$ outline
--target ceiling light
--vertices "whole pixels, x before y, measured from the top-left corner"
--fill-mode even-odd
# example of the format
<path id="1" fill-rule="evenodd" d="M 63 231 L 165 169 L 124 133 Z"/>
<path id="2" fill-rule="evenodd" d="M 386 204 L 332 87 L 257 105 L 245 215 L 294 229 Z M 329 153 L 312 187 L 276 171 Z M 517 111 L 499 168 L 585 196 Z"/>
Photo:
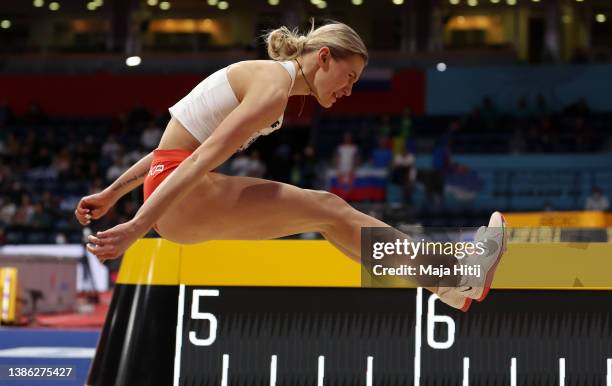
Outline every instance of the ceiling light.
<path id="1" fill-rule="evenodd" d="M 517 4 L 517 0 L 507 0 L 507 4 L 512 6 Z"/>
<path id="2" fill-rule="evenodd" d="M 474 7 L 478 5 L 478 1 L 476 0 L 468 0 L 467 2 L 469 6 Z"/>
<path id="3" fill-rule="evenodd" d="M 455 5 L 459 4 L 459 0 L 449 0 L 450 4 Z"/>
<path id="4" fill-rule="evenodd" d="M 158 4 L 158 0 L 147 0 L 147 4 L 150 6 L 157 6 Z"/>
<path id="5" fill-rule="evenodd" d="M 160 9 L 166 11 L 164 10 L 169 10 L 171 7 L 171 3 L 167 1 L 163 1 L 159 3 L 159 5 Z"/>
<path id="6" fill-rule="evenodd" d="M 51 2 L 49 5 L 49 9 L 52 11 L 56 11 L 60 9 L 60 4 L 57 2 Z"/>
<path id="7" fill-rule="evenodd" d="M 404 2 L 404 0 L 392 0 L 393 4 L 398 5 L 402 5 Z"/>
<path id="8" fill-rule="evenodd" d="M 447 67 L 447 65 L 443 62 L 441 62 L 436 65 L 436 69 L 440 72 L 442 72 L 446 71 Z"/>
<path id="9" fill-rule="evenodd" d="M 217 6 L 218 6 L 219 9 L 224 10 L 228 9 L 229 7 L 229 3 L 226 1 L 220 1 Z"/>
<path id="10" fill-rule="evenodd" d="M 363 0 L 353 0 L 351 1 L 353 5 L 358 6 L 363 4 Z"/>
<path id="11" fill-rule="evenodd" d="M 11 26 L 11 21 L 6 19 L 0 22 L 0 27 L 3 29 L 9 29 Z"/>
<path id="12" fill-rule="evenodd" d="M 595 18 L 598 23 L 602 23 L 606 22 L 607 19 L 605 14 L 600 14 L 602 13 L 598 14 L 597 14 Z"/>
<path id="13" fill-rule="evenodd" d="M 44 0 L 34 0 L 33 2 L 33 6 L 39 8 L 44 6 Z"/>
<path id="14" fill-rule="evenodd" d="M 319 1 L 317 5 L 316 5 L 319 9 L 323 9 L 327 7 L 327 2 L 324 0 L 320 0 L 322 1 Z"/>
<path id="15" fill-rule="evenodd" d="M 140 65 L 142 61 L 140 57 L 138 56 L 133 56 L 126 58 L 126 62 L 125 60 L 126 65 L 130 67 L 134 67 Z"/>
<path id="16" fill-rule="evenodd" d="M 97 6 L 95 2 L 88 2 L 86 6 L 88 10 L 92 11 L 96 10 Z"/>
<path id="17" fill-rule="evenodd" d="M 268 0 L 268 4 L 272 6 L 275 6 L 279 4 L 279 0 Z"/>

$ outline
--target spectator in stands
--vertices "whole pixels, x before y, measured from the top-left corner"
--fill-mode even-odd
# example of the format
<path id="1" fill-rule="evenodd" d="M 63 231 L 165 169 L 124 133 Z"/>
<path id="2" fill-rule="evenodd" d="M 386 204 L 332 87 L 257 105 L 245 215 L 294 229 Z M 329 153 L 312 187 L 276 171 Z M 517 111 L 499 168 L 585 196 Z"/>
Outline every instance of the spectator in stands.
<path id="1" fill-rule="evenodd" d="M 238 176 L 247 176 L 249 172 L 249 158 L 244 152 L 240 152 L 234 156 L 230 163 L 230 169 L 229 171 L 231 175 Z"/>
<path id="2" fill-rule="evenodd" d="M 538 132 L 538 136 L 542 152 L 554 152 L 559 150 L 560 142 L 559 130 L 555 122 L 549 117 L 545 117 L 540 120 Z"/>
<path id="3" fill-rule="evenodd" d="M 356 134 L 354 138 L 359 145 L 359 149 L 362 154 L 371 154 L 374 149 L 377 145 L 376 141 L 374 139 L 379 136 L 378 127 L 374 127 L 370 121 L 363 119 L 357 124 L 355 128 L 352 132 Z"/>
<path id="4" fill-rule="evenodd" d="M 378 134 L 384 137 L 390 137 L 392 133 L 391 118 L 388 114 L 384 114 L 381 118 L 381 120 L 380 125 L 378 130 Z"/>
<path id="5" fill-rule="evenodd" d="M 163 133 L 160 127 L 156 124 L 155 120 L 150 120 L 148 125 L 142 133 L 141 138 L 141 144 L 146 151 L 152 150 L 156 148 L 160 140 Z"/>
<path id="6" fill-rule="evenodd" d="M 487 126 L 487 122 L 483 118 L 481 109 L 479 107 L 475 107 L 471 112 L 471 113 L 467 115 L 462 123 L 458 126 L 463 132 L 468 133 L 483 133 Z"/>
<path id="7" fill-rule="evenodd" d="M 113 181 L 123 174 L 129 167 L 125 161 L 123 157 L 117 157 L 114 161 L 112 166 L 108 169 L 106 173 L 106 177 L 107 181 Z"/>
<path id="8" fill-rule="evenodd" d="M 45 211 L 41 203 L 40 202 L 33 205 L 33 212 L 31 217 L 27 225 L 37 228 L 49 228 L 52 224 L 52 220 L 51 216 L 49 212 Z"/>
<path id="9" fill-rule="evenodd" d="M 590 114 L 590 109 L 588 105 L 587 101 L 585 97 L 581 97 L 576 101 L 568 106 L 564 109 L 564 113 L 565 113 L 573 117 L 577 117 L 588 118 Z"/>
<path id="10" fill-rule="evenodd" d="M 3 227 L 12 225 L 14 217 L 17 211 L 17 205 L 11 200 L 7 198 L 9 197 L 4 196 L 0 203 L 0 225 L 2 225 L 1 230 Z"/>
<path id="11" fill-rule="evenodd" d="M 348 132 L 344 134 L 343 143 L 339 145 L 336 151 L 336 168 L 338 172 L 342 174 L 347 173 L 353 172 L 356 167 L 358 158 L 358 150 L 357 146 L 353 142 L 352 135 Z"/>
<path id="12" fill-rule="evenodd" d="M 439 138 L 433 152 L 432 163 L 433 168 L 426 183 L 426 192 L 429 200 L 435 206 L 443 205 L 444 197 L 444 187 L 445 177 L 451 170 L 450 138 L 447 134 Z"/>
<path id="13" fill-rule="evenodd" d="M 116 160 L 122 151 L 122 147 L 115 136 L 111 135 L 106 142 L 102 145 L 102 156 L 108 160 L 112 161 Z"/>
<path id="14" fill-rule="evenodd" d="M 88 191 L 88 195 L 89 195 L 102 191 L 104 187 L 104 183 L 101 177 L 96 177 L 93 181 L 93 182 L 89 187 Z"/>
<path id="15" fill-rule="evenodd" d="M 575 150 L 580 152 L 591 151 L 593 150 L 594 140 L 594 131 L 590 123 L 582 116 L 576 116 L 574 121 L 573 134 L 572 138 L 575 138 L 575 144 L 576 148 Z"/>
<path id="16" fill-rule="evenodd" d="M 261 160 L 259 151 L 254 149 L 250 152 L 248 166 L 247 176 L 259 178 L 263 178 L 266 172 L 266 167 Z"/>
<path id="17" fill-rule="evenodd" d="M 610 204 L 608 198 L 604 194 L 602 190 L 598 187 L 593 187 L 591 195 L 587 198 L 585 206 L 585 210 L 600 211 L 608 211 L 610 208 Z"/>
<path id="18" fill-rule="evenodd" d="M 488 130 L 492 130 L 496 127 L 496 122 L 498 119 L 498 111 L 494 104 L 494 103 L 490 96 L 485 96 L 483 99 L 482 106 L 480 112 L 480 114 L 485 125 Z"/>
<path id="19" fill-rule="evenodd" d="M 373 167 L 386 169 L 389 168 L 393 159 L 393 154 L 388 146 L 390 141 L 388 137 L 381 137 L 378 142 L 378 146 L 372 153 L 372 163 Z"/>
<path id="20" fill-rule="evenodd" d="M 515 118 L 518 122 L 523 123 L 531 119 L 534 114 L 533 110 L 530 106 L 528 100 L 526 96 L 521 96 L 517 102 L 517 107 L 514 113 Z"/>
<path id="21" fill-rule="evenodd" d="M 412 193 L 415 180 L 417 175 L 414 155 L 409 151 L 405 146 L 401 154 L 396 154 L 393 159 L 391 179 L 393 183 L 402 187 L 403 191 L 404 201 L 410 205 L 412 202 Z"/>
<path id="22" fill-rule="evenodd" d="M 319 177 L 318 174 L 319 171 L 324 170 L 317 160 L 315 153 L 315 149 L 312 145 L 308 145 L 304 150 L 304 154 L 301 158 L 301 162 L 299 166 L 301 173 L 301 180 L 299 186 L 309 189 L 315 189 L 319 187 L 317 181 Z"/>
<path id="23" fill-rule="evenodd" d="M 58 205 L 59 205 L 57 197 L 53 196 L 50 191 L 46 190 L 41 194 L 40 200 L 40 204 L 44 212 L 49 215 L 51 219 L 61 216 L 58 210 Z"/>
<path id="24" fill-rule="evenodd" d="M 410 107 L 406 107 L 403 112 L 402 117 L 400 123 L 400 134 L 407 142 L 411 138 L 413 129 L 413 123 L 411 111 Z"/>
<path id="25" fill-rule="evenodd" d="M 15 213 L 13 217 L 12 222 L 17 225 L 26 225 L 30 224 L 32 216 L 34 213 L 34 208 L 31 202 L 30 196 L 24 193 L 21 196 L 20 204 Z"/>
<path id="26" fill-rule="evenodd" d="M 64 181 L 68 179 L 70 175 L 71 170 L 72 160 L 69 150 L 65 148 L 60 151 L 60 153 L 54 156 L 52 163 L 52 168 L 56 170 L 58 174 L 58 178 L 60 181 Z"/>

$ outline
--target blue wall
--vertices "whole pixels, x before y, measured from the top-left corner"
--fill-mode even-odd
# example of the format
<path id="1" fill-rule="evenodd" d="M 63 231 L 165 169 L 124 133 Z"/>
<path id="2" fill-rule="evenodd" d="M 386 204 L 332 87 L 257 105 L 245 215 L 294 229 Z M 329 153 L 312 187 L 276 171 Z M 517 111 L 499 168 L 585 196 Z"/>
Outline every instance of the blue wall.
<path id="1" fill-rule="evenodd" d="M 455 68 L 450 65 L 444 73 L 433 70 L 427 70 L 426 113 L 435 115 L 462 114 L 472 110 L 476 105 L 480 105 L 484 96 L 489 95 L 501 110 L 515 109 L 519 98 L 526 95 L 532 104 L 537 94 L 542 93 L 547 100 L 549 107 L 561 108 L 584 96 L 593 111 L 612 111 L 612 65 L 596 65 L 504 66 L 480 68 Z"/>

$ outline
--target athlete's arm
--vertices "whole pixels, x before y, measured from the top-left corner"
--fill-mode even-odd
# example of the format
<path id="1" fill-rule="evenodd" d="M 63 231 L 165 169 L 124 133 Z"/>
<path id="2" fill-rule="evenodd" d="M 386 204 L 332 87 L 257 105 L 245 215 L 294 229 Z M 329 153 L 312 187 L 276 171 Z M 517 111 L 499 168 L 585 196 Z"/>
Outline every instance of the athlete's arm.
<path id="1" fill-rule="evenodd" d="M 142 184 L 150 168 L 153 157 L 153 152 L 151 152 L 145 156 L 132 166 L 113 182 L 110 186 L 105 189 L 109 194 L 118 199 Z"/>
<path id="2" fill-rule="evenodd" d="M 201 145 L 175 169 L 173 173 L 158 187 L 141 207 L 133 220 L 138 229 L 150 229 L 172 202 L 183 199 L 198 183 L 202 176 L 220 165 L 239 149 L 249 137 L 259 130 L 269 126 L 282 114 L 286 106 L 288 98 L 286 88 L 275 86 L 272 79 L 261 79 L 253 82 L 247 90 L 240 104 L 233 110 Z"/>
<path id="3" fill-rule="evenodd" d="M 75 216 L 81 225 L 86 225 L 90 223 L 91 219 L 97 220 L 106 214 L 109 209 L 123 196 L 137 187 L 142 184 L 152 161 L 153 153 L 149 153 L 126 171 L 109 186 L 102 191 L 82 198 L 77 205 L 75 212 Z"/>

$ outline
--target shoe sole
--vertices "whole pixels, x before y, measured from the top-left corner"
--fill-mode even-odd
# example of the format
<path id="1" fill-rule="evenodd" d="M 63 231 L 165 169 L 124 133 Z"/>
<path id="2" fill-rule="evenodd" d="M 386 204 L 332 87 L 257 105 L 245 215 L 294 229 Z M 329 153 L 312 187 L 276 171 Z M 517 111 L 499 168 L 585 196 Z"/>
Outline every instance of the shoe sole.
<path id="1" fill-rule="evenodd" d="M 466 298 L 466 301 L 465 301 L 463 306 L 460 309 L 461 311 L 466 312 L 468 311 L 470 307 L 472 302 L 472 298 Z"/>
<path id="2" fill-rule="evenodd" d="M 476 299 L 478 302 L 482 302 L 485 299 L 489 292 L 493 279 L 496 269 L 503 255 L 506 251 L 507 247 L 507 239 L 508 235 L 506 227 L 506 222 L 504 216 L 500 213 L 502 221 L 502 233 L 503 231 L 502 240 L 502 245 L 500 249 L 500 252 L 495 261 L 493 265 L 489 270 L 486 277 L 485 283 L 484 290 L 480 297 Z"/>

